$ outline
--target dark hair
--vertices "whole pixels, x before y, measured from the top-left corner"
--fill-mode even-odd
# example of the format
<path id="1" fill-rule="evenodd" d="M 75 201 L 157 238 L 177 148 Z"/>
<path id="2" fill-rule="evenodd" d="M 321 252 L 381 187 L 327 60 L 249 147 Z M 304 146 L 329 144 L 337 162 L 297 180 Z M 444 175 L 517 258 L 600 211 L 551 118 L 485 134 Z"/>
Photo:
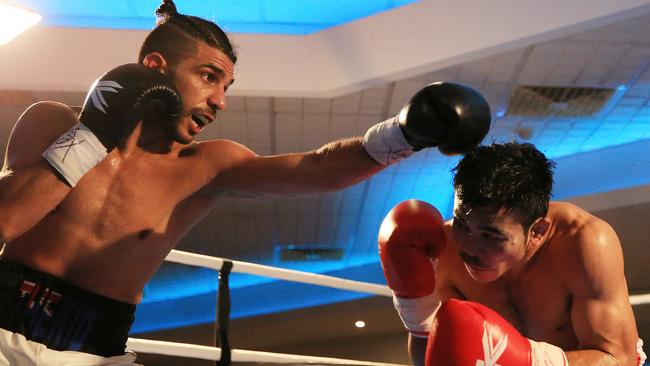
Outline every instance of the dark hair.
<path id="1" fill-rule="evenodd" d="M 196 41 L 202 41 L 226 54 L 232 62 L 236 63 L 237 57 L 230 40 L 221 28 L 213 22 L 197 17 L 178 13 L 173 0 L 163 0 L 156 12 L 157 19 L 155 28 L 149 33 L 141 47 L 138 58 L 140 64 L 145 56 L 152 52 L 159 52 L 171 62 L 177 62 L 185 54 L 193 52 L 196 48 Z"/>
<path id="2" fill-rule="evenodd" d="M 536 219 L 547 215 L 553 182 L 553 170 L 555 163 L 548 158 L 531 144 L 510 142 L 503 144 L 492 144 L 488 146 L 480 146 L 464 156 L 453 170 L 455 174 L 453 184 L 459 199 L 469 207 L 479 207 L 493 209 L 495 212 L 502 209 L 512 212 L 519 218 L 526 231 Z"/>

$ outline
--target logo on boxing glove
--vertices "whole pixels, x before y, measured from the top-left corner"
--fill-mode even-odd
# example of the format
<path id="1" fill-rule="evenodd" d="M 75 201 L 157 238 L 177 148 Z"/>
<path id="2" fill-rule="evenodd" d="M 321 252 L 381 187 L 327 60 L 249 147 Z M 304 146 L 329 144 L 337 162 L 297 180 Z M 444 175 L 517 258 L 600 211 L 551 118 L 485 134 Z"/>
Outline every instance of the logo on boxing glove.
<path id="1" fill-rule="evenodd" d="M 506 350 L 508 342 L 508 336 L 502 333 L 500 329 L 484 321 L 483 324 L 482 346 L 483 348 L 484 360 L 476 360 L 476 366 L 500 366 L 496 363 Z M 493 342 L 494 339 L 497 342 Z"/>
<path id="2" fill-rule="evenodd" d="M 119 91 L 115 89 L 124 89 L 121 85 L 114 81 L 108 80 L 102 80 L 97 82 L 93 90 L 90 95 L 94 106 L 105 114 L 107 113 L 104 108 L 108 106 L 108 104 L 103 96 L 102 92 L 109 92 L 118 93 Z"/>

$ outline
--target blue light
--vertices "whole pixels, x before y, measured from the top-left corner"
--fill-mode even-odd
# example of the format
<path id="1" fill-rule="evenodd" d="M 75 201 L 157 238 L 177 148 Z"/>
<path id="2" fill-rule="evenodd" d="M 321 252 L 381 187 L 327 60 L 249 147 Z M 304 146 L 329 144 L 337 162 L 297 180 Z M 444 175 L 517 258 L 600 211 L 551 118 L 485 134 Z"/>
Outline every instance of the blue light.
<path id="1" fill-rule="evenodd" d="M 260 279 L 262 283 L 245 285 L 236 284 L 237 280 L 231 282 L 231 318 L 234 319 L 267 314 L 364 298 L 370 295 L 316 286 L 282 281 L 270 281 L 261 277 L 249 276 Z M 131 334 L 215 322 L 216 296 L 216 287 L 209 291 L 196 293 L 188 296 L 161 298 L 152 302 L 152 288 L 145 297 L 149 298 L 137 307 L 136 320 L 131 330 Z M 376 263 L 327 273 L 328 275 L 360 281 L 383 284 L 385 282 L 380 265 Z M 216 283 L 216 271 L 208 271 L 212 274 L 208 277 L 192 276 L 191 281 L 182 281 L 186 285 L 194 286 L 206 281 Z M 156 292 L 169 291 L 164 282 L 170 282 L 168 277 L 165 281 L 159 277 L 160 272 L 152 282 L 158 282 L 160 286 L 155 289 Z M 183 270 L 192 271 L 192 267 L 187 267 Z M 175 291 L 181 286 L 172 285 Z M 176 271 L 177 275 L 184 271 Z M 390 304 L 390 298 L 385 299 Z"/>
<path id="2" fill-rule="evenodd" d="M 232 1 L 218 0 L 210 2 L 185 0 L 177 0 L 176 5 L 180 12 L 197 16 L 216 22 L 228 32 L 274 34 L 306 35 L 415 2 L 417 0 L 357 0 L 353 1 L 343 0 L 244 0 Z M 161 2 L 157 0 L 137 1 L 126 0 L 98 1 L 76 0 L 15 0 L 11 3 L 39 12 L 43 17 L 42 24 L 47 26 L 151 30 L 155 24 L 154 11 Z"/>
<path id="3" fill-rule="evenodd" d="M 627 90 L 629 88 L 625 85 L 619 85 L 616 89 L 616 91 L 621 92 L 623 92 Z"/>
<path id="4" fill-rule="evenodd" d="M 601 149 L 586 152 L 556 159 L 557 165 L 555 176 L 555 187 L 553 193 L 554 199 L 561 199 L 635 187 L 650 184 L 650 169 L 646 169 L 650 164 L 650 144 L 648 140 L 642 140 L 631 143 L 615 146 L 605 146 Z"/>

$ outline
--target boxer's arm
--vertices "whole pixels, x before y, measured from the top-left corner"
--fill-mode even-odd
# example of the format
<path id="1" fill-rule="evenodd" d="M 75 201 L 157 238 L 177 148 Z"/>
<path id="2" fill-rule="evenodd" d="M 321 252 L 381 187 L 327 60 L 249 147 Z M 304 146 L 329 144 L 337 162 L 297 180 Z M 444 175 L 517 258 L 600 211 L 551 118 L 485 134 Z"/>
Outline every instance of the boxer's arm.
<path id="1" fill-rule="evenodd" d="M 215 191 L 226 192 L 230 195 L 261 198 L 268 197 L 285 197 L 339 190 L 360 182 L 385 168 L 367 155 L 363 148 L 361 137 L 333 142 L 311 152 L 270 156 L 260 156 L 241 145 L 231 142 L 224 155 L 224 147 L 212 149 L 207 158 L 215 161 L 216 176 L 211 183 Z"/>
<path id="2" fill-rule="evenodd" d="M 2 242 L 9 241 L 20 235 L 35 225 L 63 199 L 71 189 L 41 156 L 42 152 L 65 131 L 78 122 L 76 112 L 61 103 L 51 102 L 39 102 L 29 107 L 21 116 L 16 123 L 9 138 L 5 155 L 4 163 L 0 177 L 0 238 Z"/>
<path id="3" fill-rule="evenodd" d="M 452 262 L 450 257 L 456 254 L 452 250 L 453 246 L 449 245 L 448 244 L 447 249 L 443 255 L 439 260 L 437 271 L 436 291 L 439 296 L 442 303 L 450 299 L 455 299 L 466 300 L 465 296 L 460 291 L 453 283 L 450 274 Z M 413 337 L 409 332 L 408 349 L 411 360 L 414 366 L 424 366 L 425 362 L 426 348 L 428 339 L 424 338 Z"/>
<path id="4" fill-rule="evenodd" d="M 560 267 L 567 271 L 564 274 L 573 298 L 571 312 L 572 323 L 579 342 L 579 350 L 566 353 L 570 366 L 591 365 L 607 365 L 630 366 L 635 364 L 637 333 L 634 316 L 629 301 L 623 267 L 623 257 L 621 245 L 613 229 L 603 221 L 595 219 L 592 223 L 586 224 L 579 234 L 575 244 L 566 246 L 568 250 L 563 257 L 564 262 Z"/>

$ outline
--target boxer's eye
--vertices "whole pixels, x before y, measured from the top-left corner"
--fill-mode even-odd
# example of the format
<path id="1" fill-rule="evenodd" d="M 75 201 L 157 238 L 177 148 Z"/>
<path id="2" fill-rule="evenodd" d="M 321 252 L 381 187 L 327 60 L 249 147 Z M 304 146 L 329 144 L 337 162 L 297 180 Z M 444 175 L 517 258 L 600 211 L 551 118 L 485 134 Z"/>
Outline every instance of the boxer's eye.
<path id="1" fill-rule="evenodd" d="M 483 236 L 488 240 L 495 242 L 500 242 L 505 241 L 505 239 L 501 237 L 488 233 L 483 233 Z"/>
<path id="2" fill-rule="evenodd" d="M 218 78 L 217 77 L 215 74 L 208 72 L 206 72 L 202 74 L 202 78 L 206 81 L 210 83 L 212 83 L 216 82 Z"/>

